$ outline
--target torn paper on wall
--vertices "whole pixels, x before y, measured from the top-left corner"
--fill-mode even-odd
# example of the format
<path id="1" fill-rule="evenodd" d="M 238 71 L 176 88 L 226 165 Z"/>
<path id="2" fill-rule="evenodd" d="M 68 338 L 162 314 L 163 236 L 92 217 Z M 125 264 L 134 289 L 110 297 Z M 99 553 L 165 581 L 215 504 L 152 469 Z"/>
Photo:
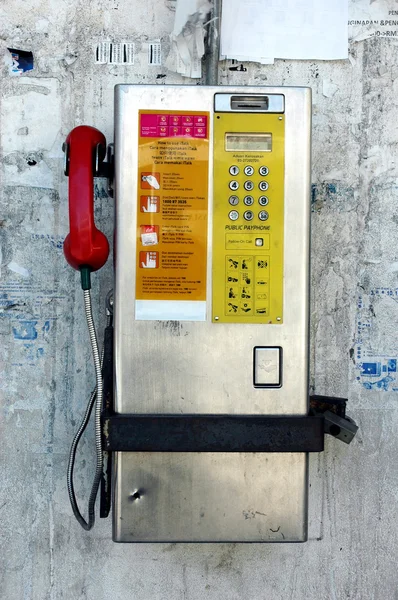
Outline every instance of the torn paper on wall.
<path id="1" fill-rule="evenodd" d="M 171 47 L 169 55 L 166 61 L 166 67 L 170 70 L 178 73 L 185 77 L 196 78 L 201 78 L 201 58 L 203 57 L 205 50 L 204 42 L 205 32 L 204 24 L 207 16 L 211 10 L 211 3 L 207 0 L 177 0 L 174 27 L 173 31 L 170 37 L 171 43 Z"/>
<path id="2" fill-rule="evenodd" d="M 14 76 L 18 76 L 25 72 L 29 71 L 33 69 L 33 56 L 32 52 L 17 49 L 7 48 L 11 56 L 11 61 L 9 69 L 10 75 Z"/>
<path id="3" fill-rule="evenodd" d="M 294 59 L 328 60 L 348 58 L 348 0 L 316 0 L 298 0 L 287 2 L 275 2 L 271 0 L 252 0 L 244 2 L 240 0 L 223 1 L 221 31 L 221 55 L 231 58 L 244 57 L 256 63 L 265 57 Z"/>
<path id="4" fill-rule="evenodd" d="M 370 2 L 369 0 L 351 0 L 349 4 L 349 14 L 348 18 L 349 34 L 349 38 L 351 42 L 358 42 L 371 37 L 379 37 L 385 39 L 398 39 L 398 6 L 396 0 L 374 0 Z"/>

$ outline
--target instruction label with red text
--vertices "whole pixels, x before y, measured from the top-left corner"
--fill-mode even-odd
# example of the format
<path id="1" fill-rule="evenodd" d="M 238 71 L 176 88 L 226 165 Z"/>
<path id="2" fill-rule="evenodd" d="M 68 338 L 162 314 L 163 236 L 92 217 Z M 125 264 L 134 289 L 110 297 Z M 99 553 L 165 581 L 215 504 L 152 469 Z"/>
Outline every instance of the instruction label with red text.
<path id="1" fill-rule="evenodd" d="M 139 111 L 137 234 L 136 297 L 136 319 L 147 319 L 205 320 L 206 312 L 207 232 L 208 196 L 209 118 L 208 112 L 160 111 Z"/>

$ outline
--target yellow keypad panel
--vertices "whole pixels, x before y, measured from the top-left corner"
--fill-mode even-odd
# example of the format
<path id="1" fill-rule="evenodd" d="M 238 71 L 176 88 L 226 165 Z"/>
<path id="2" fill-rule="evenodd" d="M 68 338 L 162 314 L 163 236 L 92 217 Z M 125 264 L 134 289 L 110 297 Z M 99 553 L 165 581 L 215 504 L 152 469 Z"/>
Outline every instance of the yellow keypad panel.
<path id="1" fill-rule="evenodd" d="M 283 254 L 284 232 L 284 117 L 276 114 L 242 114 L 220 113 L 215 115 L 214 128 L 214 154 L 213 273 L 213 299 L 212 314 L 213 322 L 252 323 L 283 323 Z M 267 149 L 261 147 L 261 139 L 266 131 Z M 236 139 L 236 150 L 230 147 Z M 232 142 L 226 143 L 227 136 Z"/>

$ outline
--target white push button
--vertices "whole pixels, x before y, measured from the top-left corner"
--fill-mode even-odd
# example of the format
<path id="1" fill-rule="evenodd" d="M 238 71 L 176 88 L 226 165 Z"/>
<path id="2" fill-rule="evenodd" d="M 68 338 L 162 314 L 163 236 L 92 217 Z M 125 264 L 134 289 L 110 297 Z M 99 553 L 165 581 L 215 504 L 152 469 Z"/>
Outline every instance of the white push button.
<path id="1" fill-rule="evenodd" d="M 250 176 L 252 176 L 254 172 L 254 168 L 251 166 L 249 165 L 245 167 L 244 170 L 245 175 Z"/>
<path id="2" fill-rule="evenodd" d="M 233 180 L 229 182 L 229 187 L 230 189 L 235 191 L 236 190 L 239 188 L 239 182 L 235 180 Z"/>
<path id="3" fill-rule="evenodd" d="M 262 176 L 267 176 L 269 172 L 269 171 L 268 167 L 264 166 L 261 166 L 259 169 L 259 174 Z"/>
<path id="4" fill-rule="evenodd" d="M 229 218 L 233 221 L 237 220 L 239 217 L 239 215 L 238 211 L 234 210 L 233 210 L 229 212 Z"/>
<path id="5" fill-rule="evenodd" d="M 260 196 L 258 200 L 259 204 L 262 206 L 266 206 L 268 204 L 269 200 L 267 196 Z"/>
<path id="6" fill-rule="evenodd" d="M 236 176 L 239 172 L 240 170 L 238 166 L 234 165 L 232 165 L 229 169 L 229 173 L 234 176 Z"/>
<path id="7" fill-rule="evenodd" d="M 254 347 L 254 387 L 281 387 L 282 383 L 282 348 L 278 347 Z"/>
<path id="8" fill-rule="evenodd" d="M 265 181 L 260 181 L 259 185 L 259 189 L 262 191 L 266 191 L 267 190 L 269 186 L 267 182 Z"/>

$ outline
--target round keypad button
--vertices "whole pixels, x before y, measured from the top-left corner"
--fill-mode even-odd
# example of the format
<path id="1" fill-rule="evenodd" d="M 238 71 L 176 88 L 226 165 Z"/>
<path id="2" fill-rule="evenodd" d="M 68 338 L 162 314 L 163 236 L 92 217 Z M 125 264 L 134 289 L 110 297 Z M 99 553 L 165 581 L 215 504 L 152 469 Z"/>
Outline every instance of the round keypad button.
<path id="1" fill-rule="evenodd" d="M 235 195 L 233 195 L 229 197 L 229 201 L 230 205 L 235 206 L 239 203 L 239 197 Z"/>
<path id="2" fill-rule="evenodd" d="M 260 196 L 258 200 L 259 204 L 262 206 L 266 206 L 268 204 L 269 200 L 267 196 Z"/>
<path id="3" fill-rule="evenodd" d="M 253 219 L 254 215 L 254 213 L 252 211 L 248 210 L 246 212 L 245 210 L 243 217 L 244 215 L 245 220 L 247 220 L 249 221 Z"/>
<path id="4" fill-rule="evenodd" d="M 244 172 L 246 176 L 252 176 L 254 172 L 254 168 L 252 166 L 248 165 L 244 168 Z"/>
<path id="5" fill-rule="evenodd" d="M 259 174 L 262 176 L 267 176 L 269 172 L 269 171 L 268 167 L 264 166 L 261 166 L 259 169 Z"/>
<path id="6" fill-rule="evenodd" d="M 254 189 L 254 183 L 251 181 L 245 181 L 244 184 L 244 189 L 248 191 L 250 191 Z"/>
<path id="7" fill-rule="evenodd" d="M 231 165 L 229 169 L 229 173 L 234 176 L 236 176 L 240 171 L 239 167 L 235 165 Z"/>
<path id="8" fill-rule="evenodd" d="M 235 180 L 233 180 L 229 182 L 229 188 L 232 190 L 237 190 L 239 187 L 239 182 Z"/>
<path id="9" fill-rule="evenodd" d="M 246 206 L 249 206 L 253 205 L 254 201 L 254 200 L 253 196 L 249 195 L 248 195 L 244 197 L 243 201 Z"/>
<path id="10" fill-rule="evenodd" d="M 239 218 L 239 214 L 238 211 L 234 210 L 233 210 L 229 212 L 229 216 L 230 220 L 235 221 Z"/>
<path id="11" fill-rule="evenodd" d="M 259 212 L 258 216 L 261 221 L 266 221 L 268 219 L 269 215 L 267 211 L 264 210 Z"/>
<path id="12" fill-rule="evenodd" d="M 264 181 L 260 181 L 259 185 L 259 189 L 262 191 L 266 191 L 268 188 L 269 187 L 268 182 Z"/>

